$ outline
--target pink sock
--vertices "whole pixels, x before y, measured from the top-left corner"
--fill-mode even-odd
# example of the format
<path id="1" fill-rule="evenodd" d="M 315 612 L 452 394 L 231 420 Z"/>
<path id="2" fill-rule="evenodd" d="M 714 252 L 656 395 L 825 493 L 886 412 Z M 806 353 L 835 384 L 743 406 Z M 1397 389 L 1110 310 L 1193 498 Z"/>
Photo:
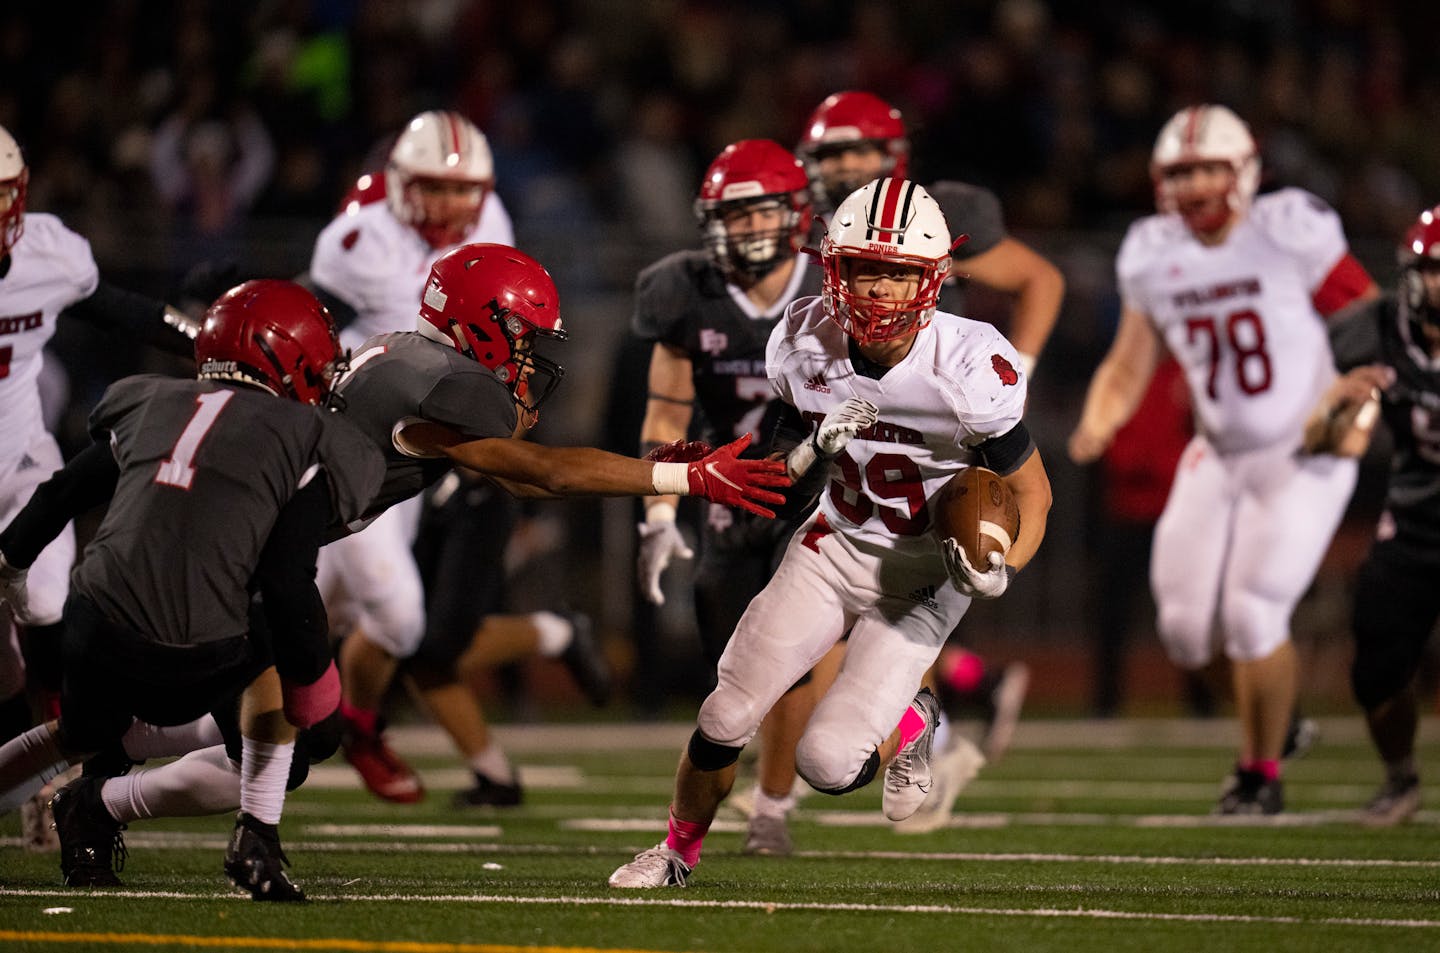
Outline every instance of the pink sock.
<path id="1" fill-rule="evenodd" d="M 927 724 L 925 717 L 912 705 L 906 709 L 899 723 L 898 729 L 900 733 L 899 742 L 900 749 L 904 748 L 923 732 Z"/>
<path id="2" fill-rule="evenodd" d="M 1247 770 L 1261 774 L 1268 782 L 1278 779 L 1280 775 L 1280 761 L 1276 759 L 1258 759 L 1242 767 Z"/>
<path id="3" fill-rule="evenodd" d="M 342 698 L 340 705 L 340 712 L 343 719 L 353 724 L 362 732 L 368 735 L 376 734 L 378 715 L 377 711 L 354 707 L 349 701 Z"/>
<path id="4" fill-rule="evenodd" d="M 943 661 L 940 675 L 946 685 L 958 693 L 966 694 L 975 691 L 983 678 L 985 667 L 983 660 L 976 654 L 968 652 L 956 652 L 949 658 Z"/>
<path id="5" fill-rule="evenodd" d="M 668 829 L 666 843 L 669 848 L 676 851 L 687 865 L 693 868 L 698 862 L 702 847 L 703 839 L 709 828 L 710 822 L 694 822 L 681 820 L 675 816 L 672 808 L 669 814 Z"/>

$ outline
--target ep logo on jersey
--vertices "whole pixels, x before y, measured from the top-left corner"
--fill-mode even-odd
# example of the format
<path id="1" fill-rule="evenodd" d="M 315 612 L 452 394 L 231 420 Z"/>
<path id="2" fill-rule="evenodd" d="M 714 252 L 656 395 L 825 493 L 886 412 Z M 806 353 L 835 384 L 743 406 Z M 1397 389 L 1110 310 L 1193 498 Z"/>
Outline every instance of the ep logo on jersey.
<path id="1" fill-rule="evenodd" d="M 728 336 L 724 333 L 707 328 L 700 330 L 700 351 L 714 355 L 722 354 L 728 347 Z"/>

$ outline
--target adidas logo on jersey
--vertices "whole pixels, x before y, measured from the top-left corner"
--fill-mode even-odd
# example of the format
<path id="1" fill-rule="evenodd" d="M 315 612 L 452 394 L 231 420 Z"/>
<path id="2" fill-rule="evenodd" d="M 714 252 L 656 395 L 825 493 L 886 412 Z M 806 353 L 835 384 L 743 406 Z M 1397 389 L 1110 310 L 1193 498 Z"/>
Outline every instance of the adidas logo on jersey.
<path id="1" fill-rule="evenodd" d="M 932 610 L 938 610 L 939 606 L 936 596 L 936 585 L 926 585 L 920 587 L 908 594 L 907 599 Z"/>
<path id="2" fill-rule="evenodd" d="M 826 383 L 822 373 L 817 373 L 804 382 L 803 387 L 805 389 L 827 394 L 831 393 L 831 389 Z"/>

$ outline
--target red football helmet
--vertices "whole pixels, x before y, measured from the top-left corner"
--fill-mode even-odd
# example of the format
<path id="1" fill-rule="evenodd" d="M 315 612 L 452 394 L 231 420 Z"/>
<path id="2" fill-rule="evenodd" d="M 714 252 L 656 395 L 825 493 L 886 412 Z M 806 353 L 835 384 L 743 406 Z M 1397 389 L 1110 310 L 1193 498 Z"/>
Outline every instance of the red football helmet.
<path id="1" fill-rule="evenodd" d="M 534 352 L 536 340 L 542 337 L 564 342 L 568 336 L 562 327 L 555 284 L 546 269 L 529 256 L 510 246 L 474 242 L 451 251 L 435 261 L 422 297 L 417 328 L 422 335 L 454 348 L 492 371 L 510 390 L 518 405 L 533 415 L 564 377 L 563 366 Z"/>
<path id="2" fill-rule="evenodd" d="M 937 306 L 941 285 L 950 272 L 952 242 L 946 220 L 937 202 L 924 188 L 908 180 L 885 178 L 866 184 L 843 201 L 833 215 L 821 247 L 823 306 L 829 316 L 851 337 L 863 344 L 891 340 L 929 325 Z M 849 271 L 858 260 L 918 269 L 918 282 L 913 296 L 905 300 L 875 300 L 851 290 Z"/>
<path id="3" fill-rule="evenodd" d="M 355 214 L 362 207 L 384 200 L 386 196 L 386 175 L 366 173 L 359 176 L 341 201 L 337 214 Z"/>
<path id="4" fill-rule="evenodd" d="M 209 307 L 194 342 L 198 379 L 234 380 L 254 384 L 273 394 L 316 406 L 325 402 L 335 380 L 346 367 L 332 315 L 312 293 L 294 282 L 271 279 L 246 281 L 223 294 Z"/>
<path id="5" fill-rule="evenodd" d="M 0 214 L 0 259 L 9 254 L 23 233 L 25 204 L 28 186 L 28 170 L 18 144 L 6 129 L 0 126 L 0 196 L 8 197 L 8 204 Z"/>
<path id="6" fill-rule="evenodd" d="M 885 157 L 879 173 L 871 178 L 886 177 L 907 178 L 910 145 L 902 115 L 898 109 L 871 93 L 860 91 L 842 91 L 829 96 L 812 112 L 796 151 L 804 162 L 816 200 L 834 210 L 851 193 L 872 179 L 852 176 L 827 184 L 822 181 L 819 170 L 819 159 L 867 142 L 876 146 Z"/>
<path id="7" fill-rule="evenodd" d="M 445 248 L 462 241 L 479 220 L 484 201 L 494 185 L 493 157 L 486 138 L 478 128 L 456 112 L 429 111 L 412 118 L 391 150 L 385 176 L 385 195 L 391 211 L 401 221 L 413 226 L 433 249 Z M 423 195 L 423 185 L 441 183 L 456 193 L 443 206 Z"/>
<path id="8" fill-rule="evenodd" d="M 1440 326 L 1440 300 L 1427 287 L 1425 273 L 1431 274 L 1429 285 L 1440 285 L 1440 241 L 1440 205 L 1422 212 L 1415 223 L 1407 230 L 1397 255 L 1401 271 L 1401 300 L 1407 314 L 1428 325 Z"/>
<path id="9" fill-rule="evenodd" d="M 801 163 L 788 150 L 771 140 L 751 139 L 730 144 L 714 159 L 707 170 L 694 206 L 708 253 L 726 275 L 745 274 L 755 279 L 768 273 L 785 260 L 798 253 L 808 234 L 813 214 L 808 194 L 808 179 Z M 761 205 L 779 210 L 779 227 L 731 234 L 726 223 L 728 218 L 757 211 Z"/>

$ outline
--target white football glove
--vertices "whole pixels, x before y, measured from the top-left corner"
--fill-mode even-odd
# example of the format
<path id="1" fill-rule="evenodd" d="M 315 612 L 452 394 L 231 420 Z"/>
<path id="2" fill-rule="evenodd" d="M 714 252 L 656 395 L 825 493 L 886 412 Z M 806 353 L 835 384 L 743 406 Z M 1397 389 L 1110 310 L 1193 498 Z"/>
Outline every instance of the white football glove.
<path id="1" fill-rule="evenodd" d="M 851 397 L 824 417 L 814 438 L 817 449 L 825 455 L 834 456 L 844 448 L 857 432 L 873 425 L 878 418 L 878 407 L 864 398 Z"/>
<path id="2" fill-rule="evenodd" d="M 797 478 L 809 470 L 819 456 L 832 457 L 840 453 L 857 432 L 873 425 L 878 418 L 878 407 L 864 398 L 851 397 L 824 417 L 812 439 L 802 443 L 792 450 L 787 459 L 787 471 L 792 478 Z"/>
<path id="3" fill-rule="evenodd" d="M 639 524 L 640 545 L 637 560 L 637 575 L 640 589 L 647 600 L 656 605 L 663 605 L 665 601 L 659 578 L 673 559 L 691 559 L 694 555 L 674 522 L 673 512 L 667 505 L 652 507 L 646 522 Z"/>
<path id="4" fill-rule="evenodd" d="M 963 594 L 976 599 L 994 599 L 1003 594 L 1008 586 L 1010 573 L 1005 565 L 1003 555 L 998 552 L 989 553 L 989 569 L 983 572 L 977 571 L 971 563 L 963 548 L 952 538 L 944 538 L 941 543 L 942 553 L 948 574 L 956 586 Z"/>
<path id="5" fill-rule="evenodd" d="M 17 622 L 28 625 L 31 621 L 28 610 L 28 594 L 26 582 L 28 570 L 15 567 L 8 563 L 0 553 L 0 603 L 9 606 Z"/>

